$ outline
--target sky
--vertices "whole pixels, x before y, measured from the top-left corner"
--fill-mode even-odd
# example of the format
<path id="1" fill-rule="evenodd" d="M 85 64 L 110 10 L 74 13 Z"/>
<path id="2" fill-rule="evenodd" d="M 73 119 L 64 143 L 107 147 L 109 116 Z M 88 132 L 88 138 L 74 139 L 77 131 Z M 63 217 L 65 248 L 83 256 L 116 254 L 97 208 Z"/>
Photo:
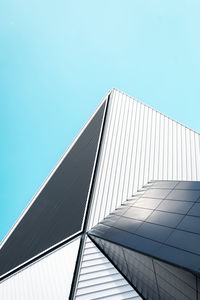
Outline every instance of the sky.
<path id="1" fill-rule="evenodd" d="M 1 140 L 0 155 L 1 162 L 0 175 L 0 240 L 2 240 L 67 148 L 73 140 L 108 90 L 116 88 L 134 97 L 200 133 L 200 40 L 199 36 L 200 20 L 200 0 L 194 0 L 147 0 L 48 0 L 1 0 L 0 5 L 0 135 Z"/>

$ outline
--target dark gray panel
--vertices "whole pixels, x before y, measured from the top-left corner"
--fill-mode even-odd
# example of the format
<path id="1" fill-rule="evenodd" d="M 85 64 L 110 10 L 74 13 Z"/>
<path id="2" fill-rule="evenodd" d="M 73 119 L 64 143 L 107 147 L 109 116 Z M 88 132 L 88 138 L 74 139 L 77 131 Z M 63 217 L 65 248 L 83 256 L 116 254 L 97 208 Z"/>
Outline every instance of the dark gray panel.
<path id="1" fill-rule="evenodd" d="M 166 227 L 158 225 L 145 222 L 142 223 L 142 224 L 135 233 L 144 237 L 146 237 L 153 240 L 160 242 L 164 242 L 169 236 L 172 233 L 173 229 Z"/>
<path id="2" fill-rule="evenodd" d="M 167 238 L 166 244 L 182 249 L 186 251 L 190 251 L 196 254 L 200 255 L 200 248 L 199 235 L 193 233 L 177 230 L 176 229 L 168 239 Z"/>
<path id="3" fill-rule="evenodd" d="M 85 209 L 88 191 L 92 173 L 103 116 L 105 105 L 105 101 L 92 120 L 72 148 L 52 177 L 43 189 L 26 214 L 11 235 L 1 250 L 0 257 L 0 274 L 3 274 L 26 261 L 50 247 L 81 230 L 82 223 Z"/>
<path id="4" fill-rule="evenodd" d="M 200 196 L 200 191 L 188 190 L 178 190 L 176 189 L 169 193 L 169 194 L 166 198 L 166 199 L 177 200 L 187 201 L 196 202 Z"/>
<path id="5" fill-rule="evenodd" d="M 137 194 L 134 196 L 135 202 L 132 201 L 130 208 L 113 223 L 108 224 L 107 229 L 101 227 L 101 235 L 98 234 L 100 224 L 90 231 L 92 238 L 101 238 L 103 248 L 105 252 L 121 271 L 143 296 L 145 299 L 174 300 L 197 300 L 200 295 L 200 285 L 197 279 L 200 272 L 200 212 L 198 183 L 186 182 L 177 182 L 155 181 L 144 188 L 147 189 L 142 198 L 137 199 Z M 115 242 L 115 246 L 110 245 Z M 179 185 L 180 189 L 176 189 Z"/>
<path id="6" fill-rule="evenodd" d="M 139 220 L 145 220 L 152 212 L 152 210 L 139 208 L 135 207 L 130 207 L 123 215 L 123 216 Z"/>
<path id="7" fill-rule="evenodd" d="M 165 226 L 172 227 L 172 228 L 177 226 L 180 221 L 183 217 L 183 215 L 176 214 L 172 213 L 158 211 L 154 211 L 146 221 L 149 222 Z"/>
<path id="8" fill-rule="evenodd" d="M 108 216 L 103 220 L 103 222 L 102 223 L 109 226 L 114 226 L 114 225 L 117 221 L 118 219 L 119 221 L 120 216 L 112 214 Z"/>
<path id="9" fill-rule="evenodd" d="M 162 201 L 161 199 L 144 198 L 140 198 L 140 199 L 136 201 L 133 205 L 135 207 L 139 207 L 149 209 L 156 209 L 158 206 Z"/>
<path id="10" fill-rule="evenodd" d="M 199 203 L 195 203 L 200 192 L 199 190 L 190 190 L 176 189 L 177 182 L 166 185 L 166 181 L 158 182 L 158 188 L 153 188 L 156 183 L 154 180 L 153 185 L 150 184 L 144 188 L 146 191 L 143 197 L 139 199 L 117 219 L 112 224 L 107 222 L 107 229 L 100 227 L 101 235 L 99 235 L 99 225 L 90 231 L 90 233 L 127 248 L 181 267 L 185 268 L 198 274 L 200 273 L 200 229 L 199 212 L 200 208 Z M 175 200 L 168 200 L 156 197 L 166 197 L 166 191 L 169 195 L 169 187 L 171 186 L 171 194 Z M 163 286 L 160 291 L 164 298 L 168 297 L 167 292 Z M 146 195 L 157 196 L 153 198 L 146 197 Z M 196 216 L 189 216 L 190 213 L 196 214 Z M 114 212 L 110 215 L 114 216 L 116 213 Z M 123 203 L 121 209 L 125 208 Z M 170 294 L 173 300 L 174 295 Z M 137 198 L 138 192 L 134 197 Z"/>
<path id="11" fill-rule="evenodd" d="M 144 297 L 146 299 L 160 299 L 159 297 L 159 293 L 156 280 L 152 259 L 149 257 L 133 251 L 123 248 L 124 253 L 126 261 L 128 266 L 129 272 L 131 275 L 130 279 L 133 284 L 139 291 Z"/>
<path id="12" fill-rule="evenodd" d="M 200 182 L 198 181 L 183 181 L 181 182 L 176 185 L 176 189 L 180 189 L 191 190 L 200 190 Z"/>
<path id="13" fill-rule="evenodd" d="M 158 288 L 162 290 L 162 293 L 165 293 L 169 298 L 167 299 L 173 299 L 180 300 L 187 299 L 196 300 L 196 277 L 192 274 L 183 270 L 182 269 L 179 273 L 179 269 L 153 259 L 155 268 L 156 276 L 158 284 Z M 189 283 L 185 280 L 189 279 Z"/>
<path id="14" fill-rule="evenodd" d="M 198 296 L 198 300 L 200 299 L 200 278 L 197 277 L 197 286 Z"/>
<path id="15" fill-rule="evenodd" d="M 128 248 L 134 248 L 134 250 L 139 251 L 146 253 L 148 253 L 151 255 L 162 246 L 162 244 L 158 242 L 151 239 L 134 234 L 131 233 L 126 231 L 120 230 L 118 228 L 106 226 L 100 224 L 96 226 L 88 233 L 92 236 L 99 237 L 118 244 L 123 245 Z"/>
<path id="16" fill-rule="evenodd" d="M 167 277 L 169 274 L 169 280 L 170 282 L 173 276 L 172 285 L 176 284 L 178 288 L 179 283 L 180 285 L 181 283 L 181 288 L 178 289 L 184 289 L 182 285 L 182 284 L 187 286 L 191 288 L 191 293 L 192 291 L 192 290 L 196 290 L 196 276 L 190 272 L 187 271 L 169 264 L 159 261 L 154 259 L 154 265 L 157 270 L 156 274 L 162 277 L 163 277 L 162 274 L 166 274 Z M 168 278 L 165 279 L 168 280 Z M 177 280 L 178 278 L 178 282 Z"/>
<path id="17" fill-rule="evenodd" d="M 180 181 L 156 181 L 152 184 L 151 188 L 171 189 L 175 188 L 179 182 Z"/>
<path id="18" fill-rule="evenodd" d="M 92 238 L 109 258 L 113 263 L 119 270 L 129 281 L 143 296 L 146 299 L 159 300 L 158 290 L 157 287 L 154 270 L 153 269 L 152 260 L 146 256 L 140 254 L 129 250 L 125 248 L 110 242 L 103 240 L 102 239 L 100 244 L 100 239 L 92 236 Z"/>
<path id="19" fill-rule="evenodd" d="M 108 239 L 112 241 L 115 241 L 116 243 L 120 243 L 122 236 L 122 231 L 119 229 L 114 227 L 110 227 L 101 223 L 96 226 L 90 231 L 94 234 L 93 235 L 97 236 L 101 238 L 102 237 L 106 239 Z M 125 232 L 125 236 L 124 239 L 131 238 L 135 237 L 134 236 L 127 232 Z"/>
<path id="20" fill-rule="evenodd" d="M 119 237 L 118 235 L 118 238 L 117 243 L 118 243 L 125 246 L 125 247 L 133 249 L 139 252 L 146 253 L 144 254 L 154 255 L 155 251 L 157 251 L 162 245 L 162 244 L 158 242 L 135 234 L 131 234 L 127 232 L 121 232 Z M 109 240 L 113 242 L 115 242 L 115 241 L 114 237 L 112 240 L 109 236 Z M 111 230 L 110 235 L 112 235 L 112 231 Z"/>
<path id="21" fill-rule="evenodd" d="M 130 208 L 126 206 L 122 206 L 118 208 L 113 212 L 115 215 L 119 215 L 119 216 L 124 214 L 124 213 Z"/>
<path id="22" fill-rule="evenodd" d="M 150 257 L 127 248 L 121 245 L 117 245 L 109 241 L 92 236 L 91 238 L 97 243 L 100 248 L 119 270 L 129 281 L 145 299 L 159 300 L 163 299 L 170 300 L 198 300 L 197 296 L 198 292 L 197 287 L 198 285 L 197 276 L 190 272 Z"/>
<path id="23" fill-rule="evenodd" d="M 163 202 L 157 207 L 157 211 L 158 210 L 169 212 L 175 213 L 186 214 L 193 205 L 195 203 L 184 201 L 179 201 L 167 200 L 163 200 Z"/>
<path id="24" fill-rule="evenodd" d="M 109 257 L 113 262 L 128 279 L 130 275 L 130 274 L 128 270 L 128 267 L 124 256 L 123 249 L 117 245 L 116 245 L 113 243 L 109 243 L 104 240 L 101 240 L 101 242 L 103 249 L 105 253 L 109 253 Z"/>
<path id="25" fill-rule="evenodd" d="M 143 196 L 145 197 L 156 198 L 163 199 L 168 195 L 171 190 L 169 189 L 156 189 L 152 188 L 151 190 L 151 188 L 149 189 L 145 192 Z"/>
<path id="26" fill-rule="evenodd" d="M 123 202 L 123 206 L 133 206 L 136 202 L 136 200 L 129 200 L 124 203 Z"/>
<path id="27" fill-rule="evenodd" d="M 200 218 L 191 216 L 185 216 L 181 222 L 178 226 L 177 228 L 183 230 L 192 232 L 200 234 Z"/>
<path id="28" fill-rule="evenodd" d="M 188 215 L 191 215 L 200 217 L 200 203 L 195 203 L 193 207 L 192 207 L 188 213 Z"/>
<path id="29" fill-rule="evenodd" d="M 184 250 L 183 249 L 175 248 L 172 246 L 168 246 L 165 244 L 163 244 L 154 254 L 154 256 L 160 259 L 171 263 L 188 269 L 193 271 L 198 272 L 200 271 L 199 267 L 200 265 L 200 256 Z"/>
<path id="30" fill-rule="evenodd" d="M 127 231 L 131 233 L 134 233 L 137 229 L 142 223 L 142 221 L 128 218 L 126 218 L 122 216 L 118 220 L 113 226 L 114 226 L 121 230 Z"/>

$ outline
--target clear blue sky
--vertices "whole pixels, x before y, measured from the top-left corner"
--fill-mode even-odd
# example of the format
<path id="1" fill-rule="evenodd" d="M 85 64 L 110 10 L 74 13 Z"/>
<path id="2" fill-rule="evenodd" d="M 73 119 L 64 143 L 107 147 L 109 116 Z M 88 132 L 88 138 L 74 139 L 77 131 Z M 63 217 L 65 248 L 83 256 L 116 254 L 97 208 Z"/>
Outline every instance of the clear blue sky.
<path id="1" fill-rule="evenodd" d="M 3 238 L 83 125 L 108 90 L 115 87 L 133 96 L 195 130 L 200 132 L 200 40 L 199 36 L 200 22 L 200 1 L 148 0 L 103 0 L 99 1 L 91 0 L 2 0 L 0 4 L 0 120 L 1 141 L 0 154 L 1 159 L 0 178 L 0 240 Z"/>

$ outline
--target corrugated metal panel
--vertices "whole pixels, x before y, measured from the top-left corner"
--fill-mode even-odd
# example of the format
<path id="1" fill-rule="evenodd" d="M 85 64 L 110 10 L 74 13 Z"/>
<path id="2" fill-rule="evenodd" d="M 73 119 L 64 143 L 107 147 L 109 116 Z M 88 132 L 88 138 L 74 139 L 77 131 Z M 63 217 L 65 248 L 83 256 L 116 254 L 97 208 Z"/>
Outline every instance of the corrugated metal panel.
<path id="1" fill-rule="evenodd" d="M 18 225 L 7 240 L 0 252 L 0 276 L 10 271 L 31 259 L 42 252 L 77 233 L 81 230 L 87 205 L 88 197 L 88 193 L 91 183 L 91 178 L 93 173 L 95 161 L 105 108 L 105 100 L 95 115 L 62 163 L 48 182 L 37 198 Z"/>
<path id="2" fill-rule="evenodd" d="M 39 195 L 5 243 L 1 249 L 0 254 L 0 276 L 12 270 L 28 261 L 53 246 L 79 232 L 82 228 L 85 213 L 87 205 L 89 189 L 91 185 L 91 180 L 101 131 L 105 108 L 106 101 L 104 101 L 97 112 L 64 160 Z M 24 251 L 21 250 L 22 245 L 24 245 Z"/>
<path id="3" fill-rule="evenodd" d="M 82 259 L 79 277 L 75 300 L 109 299 L 111 300 L 130 299 L 138 300 L 141 299 L 138 295 L 128 283 L 114 267 L 107 259 L 89 239 L 86 239 L 85 247 Z"/>
<path id="4" fill-rule="evenodd" d="M 42 300 L 46 299 L 51 300 L 64 300 L 68 299 L 69 294 L 71 286 L 72 278 L 78 251 L 79 243 L 80 239 L 76 239 L 76 240 L 63 247 L 40 260 L 5 280 L 0 284 L 0 299 L 3 300 Z"/>
<path id="5" fill-rule="evenodd" d="M 101 150 L 93 196 L 93 205 L 90 222 L 90 228 L 96 224 L 113 210 L 150 180 L 200 180 L 200 135 L 175 121 L 117 90 L 113 90 L 110 99 Z"/>
<path id="6" fill-rule="evenodd" d="M 14 224 L 11 229 L 5 237 L 0 244 L 0 249 L 2 248 L 12 233 L 16 228 L 25 215 L 31 207 L 37 198 L 48 183 L 50 181 L 54 174 L 63 162 L 76 143 L 83 133 L 88 126 L 91 122 L 94 117 L 102 105 L 106 100 L 107 99 L 109 94 L 110 94 L 110 91 L 108 91 L 108 92 L 102 100 L 89 119 L 75 138 L 71 144 L 67 149 L 56 165 L 46 179 L 32 199 L 19 217 Z"/>

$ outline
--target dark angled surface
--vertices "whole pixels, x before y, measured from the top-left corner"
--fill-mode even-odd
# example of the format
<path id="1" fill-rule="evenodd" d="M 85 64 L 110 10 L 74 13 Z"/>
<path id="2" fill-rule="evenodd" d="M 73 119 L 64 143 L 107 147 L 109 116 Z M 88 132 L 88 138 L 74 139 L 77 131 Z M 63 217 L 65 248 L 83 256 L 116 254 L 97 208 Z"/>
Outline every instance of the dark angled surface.
<path id="1" fill-rule="evenodd" d="M 92 239 L 102 251 L 127 279 L 132 283 L 133 287 L 137 289 L 143 297 L 144 299 L 151 300 L 198 300 L 197 295 L 199 290 L 199 278 L 194 274 L 190 272 L 174 266 L 163 262 L 151 257 L 126 248 L 105 240 L 92 236 L 91 237 Z"/>
<path id="2" fill-rule="evenodd" d="M 92 120 L 74 145 L 52 177 L 32 205 L 4 245 L 0 252 L 0 275 L 5 273 L 59 242 L 67 238 L 81 230 L 86 203 L 88 191 L 92 173 L 103 117 L 105 102 L 104 102 Z"/>
<path id="3" fill-rule="evenodd" d="M 197 277 L 200 277 L 200 228 L 200 182 L 157 181 L 153 181 L 145 186 L 142 190 L 117 209 L 91 230 L 89 234 L 96 242 L 100 246 L 104 245 L 103 249 L 108 256 L 112 259 L 110 250 L 115 248 L 121 253 L 122 249 L 125 256 L 124 261 L 133 268 L 128 272 L 135 272 L 133 285 L 144 295 L 148 295 L 147 299 L 197 299 L 196 296 L 199 292 L 196 288 Z M 185 287 L 182 278 L 183 274 L 192 278 L 192 287 Z M 122 265 L 122 260 L 116 261 L 116 264 Z M 178 282 L 175 281 L 177 271 L 180 273 L 177 277 Z M 139 287 L 141 283 L 143 278 L 143 286 Z M 156 289 L 156 284 L 160 287 Z M 165 283 L 165 276 L 167 279 Z"/>

